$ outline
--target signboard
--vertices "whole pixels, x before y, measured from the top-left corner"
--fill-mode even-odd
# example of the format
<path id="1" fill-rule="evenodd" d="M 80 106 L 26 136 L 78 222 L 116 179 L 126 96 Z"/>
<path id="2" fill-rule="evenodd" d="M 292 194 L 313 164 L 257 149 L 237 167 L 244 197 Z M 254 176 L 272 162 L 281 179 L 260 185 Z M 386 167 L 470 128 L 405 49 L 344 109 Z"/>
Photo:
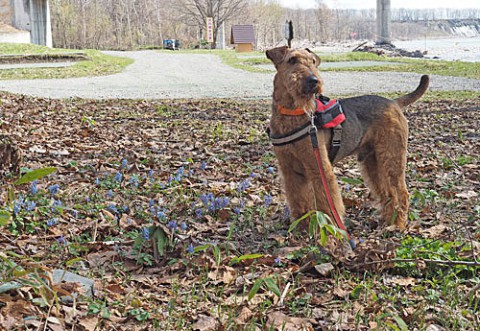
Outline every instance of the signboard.
<path id="1" fill-rule="evenodd" d="M 214 30 L 213 23 L 213 17 L 207 17 L 206 20 L 207 42 L 211 43 L 214 41 L 213 36 L 213 28 Z"/>

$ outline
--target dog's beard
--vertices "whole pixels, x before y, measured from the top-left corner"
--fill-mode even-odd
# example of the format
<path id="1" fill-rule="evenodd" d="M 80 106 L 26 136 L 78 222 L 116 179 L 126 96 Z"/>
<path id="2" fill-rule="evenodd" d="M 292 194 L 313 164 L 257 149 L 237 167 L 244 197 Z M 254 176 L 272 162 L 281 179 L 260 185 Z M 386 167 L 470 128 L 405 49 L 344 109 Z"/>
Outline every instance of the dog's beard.
<path id="1" fill-rule="evenodd" d="M 315 96 L 311 94 L 307 95 L 305 95 L 301 98 L 295 99 L 295 108 L 299 108 L 304 109 L 306 113 L 314 113 L 315 111 Z"/>

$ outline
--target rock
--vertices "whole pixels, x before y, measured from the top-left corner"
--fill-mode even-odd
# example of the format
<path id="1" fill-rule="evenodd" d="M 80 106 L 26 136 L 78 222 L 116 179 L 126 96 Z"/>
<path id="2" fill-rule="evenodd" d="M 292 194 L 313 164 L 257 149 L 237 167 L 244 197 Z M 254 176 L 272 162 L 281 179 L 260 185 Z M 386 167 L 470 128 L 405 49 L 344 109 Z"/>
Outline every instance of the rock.
<path id="1" fill-rule="evenodd" d="M 322 263 L 324 264 L 317 265 L 315 266 L 315 270 L 321 275 L 325 277 L 329 276 L 332 271 L 334 270 L 334 266 L 330 263 Z"/>
<path id="2" fill-rule="evenodd" d="M 93 295 L 93 291 L 94 281 L 85 277 L 81 276 L 65 270 L 59 269 L 54 269 L 52 275 L 52 279 L 54 284 L 63 283 L 61 282 L 72 283 L 76 283 L 80 284 L 84 292 L 80 294 L 90 297 Z M 60 299 L 65 302 L 73 302 L 73 298 L 69 296 L 64 296 Z M 77 297 L 78 293 L 73 293 L 74 296 Z"/>

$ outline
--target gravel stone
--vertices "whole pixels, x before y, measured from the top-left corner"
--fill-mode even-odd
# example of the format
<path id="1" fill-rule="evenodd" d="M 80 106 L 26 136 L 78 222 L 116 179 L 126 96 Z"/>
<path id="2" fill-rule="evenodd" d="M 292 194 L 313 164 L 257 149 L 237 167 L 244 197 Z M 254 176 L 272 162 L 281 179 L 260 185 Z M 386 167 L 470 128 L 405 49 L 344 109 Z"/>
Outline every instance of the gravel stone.
<path id="1" fill-rule="evenodd" d="M 218 57 L 212 54 L 190 54 L 172 52 L 142 51 L 114 52 L 110 51 L 105 53 L 116 56 L 130 57 L 136 61 L 121 73 L 109 76 L 57 79 L 23 80 L 0 80 L 0 90 L 33 96 L 63 99 L 75 97 L 98 99 L 168 99 L 193 98 L 270 98 L 272 93 L 274 72 L 268 73 L 252 73 L 224 65 Z M 325 94 L 331 96 L 353 94 L 367 94 L 383 92 L 409 92 L 417 87 L 421 74 L 398 72 L 322 72 L 321 75 L 325 82 Z M 473 91 L 480 90 L 480 80 L 432 75 L 430 89 L 436 91 L 468 90 Z"/>

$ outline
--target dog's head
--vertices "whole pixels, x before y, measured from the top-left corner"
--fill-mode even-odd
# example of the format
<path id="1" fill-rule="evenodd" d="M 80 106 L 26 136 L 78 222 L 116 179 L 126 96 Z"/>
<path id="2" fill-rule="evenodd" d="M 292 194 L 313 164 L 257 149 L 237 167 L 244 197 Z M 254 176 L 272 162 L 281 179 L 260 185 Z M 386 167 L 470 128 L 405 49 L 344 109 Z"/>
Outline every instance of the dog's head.
<path id="1" fill-rule="evenodd" d="M 295 101 L 299 106 L 301 103 L 310 101 L 315 94 L 321 94 L 323 91 L 323 82 L 318 71 L 318 67 L 321 61 L 318 56 L 308 49 L 291 49 L 284 46 L 271 49 L 266 51 L 266 55 L 274 64 L 277 71 L 276 84 L 281 84 L 283 87 L 275 86 L 275 88 L 284 88 L 291 96 Z"/>

